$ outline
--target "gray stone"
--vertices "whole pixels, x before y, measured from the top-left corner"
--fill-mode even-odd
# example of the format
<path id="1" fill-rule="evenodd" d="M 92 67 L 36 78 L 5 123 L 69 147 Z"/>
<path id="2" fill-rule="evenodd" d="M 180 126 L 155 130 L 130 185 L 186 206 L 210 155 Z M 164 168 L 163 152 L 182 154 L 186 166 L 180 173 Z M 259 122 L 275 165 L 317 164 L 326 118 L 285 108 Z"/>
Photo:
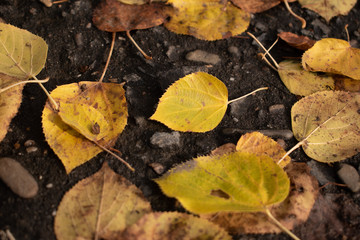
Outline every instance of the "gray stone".
<path id="1" fill-rule="evenodd" d="M 35 146 L 36 144 L 34 140 L 28 139 L 30 140 L 25 141 L 24 146 L 26 147 Z"/>
<path id="2" fill-rule="evenodd" d="M 231 135 L 239 133 L 242 134 L 253 132 L 259 132 L 269 137 L 274 138 L 280 138 L 286 140 L 290 140 L 293 136 L 293 132 L 290 130 L 272 130 L 274 129 L 266 130 L 259 130 L 257 129 L 249 130 L 234 128 L 224 128 L 221 132 L 225 135 Z"/>
<path id="3" fill-rule="evenodd" d="M 285 106 L 282 104 L 276 104 L 269 107 L 269 113 L 272 114 L 283 114 L 285 110 Z"/>
<path id="4" fill-rule="evenodd" d="M 130 73 L 132 74 L 125 75 L 123 78 L 127 83 L 132 82 L 137 82 L 142 79 L 141 78 L 141 77 L 134 73 Z"/>
<path id="5" fill-rule="evenodd" d="M 150 163 L 149 166 L 159 175 L 161 175 L 163 172 L 164 174 L 165 168 L 162 164 L 154 162 L 155 163 Z"/>
<path id="6" fill-rule="evenodd" d="M 333 169 L 327 165 L 326 164 L 317 162 L 317 161 L 312 160 L 308 162 L 307 163 L 311 170 L 310 173 L 316 178 L 321 185 L 325 185 L 327 183 L 331 182 L 335 182 L 335 178 L 331 175 L 335 174 L 333 173 Z"/>
<path id="7" fill-rule="evenodd" d="M 354 192 L 356 192 L 360 190 L 360 177 L 357 171 L 353 166 L 346 164 L 342 164 L 340 169 L 337 173 L 340 179 Z"/>
<path id="8" fill-rule="evenodd" d="M 221 60 L 219 56 L 215 54 L 209 53 L 205 51 L 201 50 L 197 50 L 190 52 L 186 55 L 186 59 L 190 61 L 201 62 L 214 65 L 220 62 Z"/>
<path id="9" fill-rule="evenodd" d="M 153 134 L 153 135 L 150 139 L 151 144 L 154 146 L 161 148 L 167 148 L 171 147 L 180 146 L 180 133 L 178 132 L 173 132 L 169 133 L 165 132 L 157 132 Z"/>
<path id="10" fill-rule="evenodd" d="M 33 153 L 38 151 L 38 147 L 34 146 L 29 146 L 31 147 L 27 147 L 26 150 L 27 153 Z"/>
<path id="11" fill-rule="evenodd" d="M 318 19 L 315 19 L 315 20 L 311 22 L 311 25 L 315 28 L 313 29 L 318 29 L 322 31 L 324 34 L 325 35 L 320 37 L 326 37 L 330 34 L 331 30 L 328 25 L 322 22 Z"/>
<path id="12" fill-rule="evenodd" d="M 25 198 L 29 198 L 33 197 L 37 194 L 38 190 L 38 185 L 36 181 L 32 175 L 19 163 L 15 160 L 10 158 L 0 158 L 0 178 L 5 182 L 12 191 L 21 197 Z"/>

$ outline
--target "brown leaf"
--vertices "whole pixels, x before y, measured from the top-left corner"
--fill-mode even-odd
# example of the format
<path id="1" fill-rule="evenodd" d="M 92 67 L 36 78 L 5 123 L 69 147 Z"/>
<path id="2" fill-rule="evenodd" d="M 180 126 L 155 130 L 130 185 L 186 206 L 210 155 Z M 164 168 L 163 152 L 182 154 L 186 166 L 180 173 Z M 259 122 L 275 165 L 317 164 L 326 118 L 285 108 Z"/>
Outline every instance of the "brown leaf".
<path id="1" fill-rule="evenodd" d="M 306 51 L 314 45 L 316 41 L 309 38 L 305 36 L 300 36 L 290 32 L 282 32 L 277 35 L 281 38 L 281 39 L 288 43 L 289 45 L 298 49 Z"/>
<path id="2" fill-rule="evenodd" d="M 103 31 L 114 32 L 127 31 L 137 29 L 145 29 L 160 25 L 164 22 L 167 17 L 165 11 L 167 7 L 166 5 L 159 3 L 155 3 L 139 5 L 132 5 L 124 4 L 116 0 L 104 0 L 95 8 L 93 15 L 93 22 L 99 29 Z"/>

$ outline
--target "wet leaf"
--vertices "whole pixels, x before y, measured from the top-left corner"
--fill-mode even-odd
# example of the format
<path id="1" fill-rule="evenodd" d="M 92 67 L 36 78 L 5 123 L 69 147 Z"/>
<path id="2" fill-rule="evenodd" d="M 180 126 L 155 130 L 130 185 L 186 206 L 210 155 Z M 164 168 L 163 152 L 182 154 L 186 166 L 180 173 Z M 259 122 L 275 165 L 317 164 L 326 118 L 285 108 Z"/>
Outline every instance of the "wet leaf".
<path id="1" fill-rule="evenodd" d="M 0 94 L 0 143 L 4 139 L 12 119 L 17 113 L 19 108 L 22 101 L 22 90 L 24 86 L 23 84 L 16 86 L 11 88 L 1 93 Z M 0 73 L 0 90 L 14 83 L 20 81 L 16 78 L 12 77 Z"/>
<path id="2" fill-rule="evenodd" d="M 291 93 L 302 96 L 306 96 L 314 93 L 319 91 L 330 90 L 334 90 L 335 86 L 335 82 L 333 76 L 328 74 L 315 73 L 304 70 L 300 62 L 293 60 L 286 60 L 279 63 L 278 73 L 285 86 L 286 86 Z"/>
<path id="3" fill-rule="evenodd" d="M 206 40 L 215 40 L 227 38 L 243 33 L 247 28 L 250 22 L 250 14 L 234 6 L 230 1 L 206 0 L 200 0 L 196 1 L 192 0 L 169 0 L 168 3 L 172 4 L 174 10 L 170 12 L 170 20 L 164 24 L 166 28 L 178 34 L 182 34 L 191 35 L 199 39 Z"/>
<path id="4" fill-rule="evenodd" d="M 197 214 L 202 213 L 212 213 L 220 211 L 244 211 L 249 212 L 260 211 L 264 211 L 267 206 L 283 201 L 287 197 L 289 190 L 289 180 L 285 172 L 270 157 L 263 155 L 258 157 L 254 154 L 234 152 L 229 154 L 221 155 L 199 157 L 193 160 L 184 163 L 172 169 L 156 180 L 163 192 L 168 196 L 177 198 L 186 209 Z"/>
<path id="5" fill-rule="evenodd" d="M 244 152 L 253 153 L 259 156 L 266 155 L 272 158 L 276 162 L 282 158 L 287 152 L 275 141 L 269 137 L 266 136 L 259 132 L 253 132 L 251 133 L 247 133 L 240 138 L 236 146 L 236 150 L 240 152 Z M 286 157 L 280 164 L 280 167 L 284 168 L 288 164 L 292 161 L 290 157 Z"/>
<path id="6" fill-rule="evenodd" d="M 134 223 L 145 214 L 151 211 L 150 204 L 143 196 L 140 190 L 123 177 L 115 173 L 109 168 L 107 163 L 105 162 L 100 170 L 92 176 L 82 180 L 66 193 L 59 205 L 55 219 L 54 227 L 56 236 L 58 240 L 79 239 L 114 239 L 127 227 Z"/>
<path id="7" fill-rule="evenodd" d="M 157 26 L 163 23 L 168 16 L 165 12 L 167 6 L 163 4 L 159 3 L 155 3 L 138 5 L 131 5 L 122 3 L 116 0 L 104 0 L 95 8 L 93 15 L 93 21 L 95 25 L 98 28 L 103 31 L 114 32 L 127 31 L 135 29 L 145 29 Z"/>
<path id="8" fill-rule="evenodd" d="M 159 100 L 159 103 L 155 113 L 149 118 L 158 121 L 166 125 L 170 128 L 177 131 L 184 131 L 203 132 L 210 131 L 218 125 L 226 112 L 228 100 L 228 92 L 226 86 L 217 78 L 209 74 L 202 72 L 199 72 L 190 74 L 180 79 L 171 85 Z"/>
<path id="9" fill-rule="evenodd" d="M 355 5 L 357 1 L 358 0 L 299 0 L 299 3 L 303 6 L 301 7 L 307 8 L 316 12 L 326 19 L 328 23 L 332 17 L 339 15 L 346 15 Z"/>
<path id="10" fill-rule="evenodd" d="M 252 1 L 246 0 L 232 0 L 232 1 L 235 5 L 248 12 L 253 13 L 257 13 L 265 11 L 281 3 L 283 1 L 279 0 L 250 0 Z M 296 0 L 290 0 L 287 2 L 292 2 Z"/>
<path id="11" fill-rule="evenodd" d="M 37 75 L 43 68 L 46 62 L 48 46 L 43 39 L 27 31 L 8 24 L 0 23 L 0 72 L 13 77 L 24 80 Z"/>
<path id="12" fill-rule="evenodd" d="M 54 110 L 48 101 L 44 108 L 42 118 L 43 128 L 46 140 L 50 146 L 58 156 L 63 163 L 67 172 L 84 163 L 103 151 L 92 141 L 96 141 L 101 145 L 105 147 L 110 147 L 114 145 L 118 136 L 123 130 L 127 122 L 127 108 L 125 96 L 125 92 L 121 84 L 89 82 L 81 82 L 58 86 L 50 95 L 60 104 L 60 113 Z M 92 110 L 85 111 L 87 107 Z M 77 124 L 77 120 L 82 121 Z M 77 105 L 81 108 L 76 109 Z M 81 116 L 75 115 L 80 113 Z"/>
<path id="13" fill-rule="evenodd" d="M 290 230 L 307 220 L 318 195 L 318 183 L 315 177 L 311 176 L 309 167 L 304 163 L 291 163 L 284 168 L 290 178 L 291 186 L 288 197 L 282 202 L 276 205 L 270 207 L 271 212 L 277 220 L 281 222 L 284 226 Z M 205 218 L 223 227 L 232 234 L 254 234 L 279 233 L 282 231 L 272 222 L 268 218 L 263 212 L 253 213 L 220 212 L 213 214 L 204 214 L 200 215 L 201 218 Z"/>
<path id="14" fill-rule="evenodd" d="M 356 154 L 360 148 L 360 126 L 359 115 L 360 93 L 353 93 L 341 91 L 321 91 L 313 94 L 302 99 L 293 105 L 291 112 L 292 120 L 292 128 L 296 139 L 301 142 L 297 145 L 302 145 L 305 152 L 309 157 L 321 162 L 331 162 L 343 160 Z"/>
<path id="15" fill-rule="evenodd" d="M 289 45 L 298 49 L 306 51 L 307 50 L 313 46 L 316 42 L 316 41 L 305 36 L 300 36 L 290 32 L 282 32 L 277 35 L 281 38 L 281 39 L 289 44 Z"/>
<path id="16" fill-rule="evenodd" d="M 233 239 L 228 234 L 228 233 L 218 226 L 204 219 L 201 219 L 192 215 L 178 212 L 156 212 L 144 215 L 137 223 L 127 228 L 124 235 L 122 235 L 122 239 L 143 239 L 152 240 L 175 239 L 201 239 L 228 240 Z"/>
<path id="17" fill-rule="evenodd" d="M 311 48 L 305 52 L 302 58 L 302 64 L 305 70 L 312 71 L 317 71 L 326 72 L 343 75 L 347 76 L 356 80 L 360 80 L 360 49 L 352 48 L 348 42 L 343 40 L 330 38 L 326 38 L 319 41 Z"/>

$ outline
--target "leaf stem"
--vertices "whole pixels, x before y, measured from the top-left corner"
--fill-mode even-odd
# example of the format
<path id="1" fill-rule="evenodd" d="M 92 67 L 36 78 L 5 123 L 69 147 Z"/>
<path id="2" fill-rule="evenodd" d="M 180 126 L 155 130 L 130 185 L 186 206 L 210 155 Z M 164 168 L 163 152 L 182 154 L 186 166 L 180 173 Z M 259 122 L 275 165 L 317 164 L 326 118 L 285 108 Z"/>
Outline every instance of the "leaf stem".
<path id="1" fill-rule="evenodd" d="M 287 9 L 290 13 L 291 14 L 296 18 L 302 22 L 302 28 L 305 28 L 306 26 L 306 20 L 303 18 L 299 16 L 293 12 L 289 5 L 288 0 L 284 0 L 285 5 Z"/>
<path id="2" fill-rule="evenodd" d="M 108 68 L 109 63 L 111 58 L 114 47 L 115 40 L 116 34 L 116 32 L 113 32 L 112 35 L 112 40 L 111 45 L 108 56 L 107 61 L 102 74 L 99 81 L 97 82 L 101 83 L 102 82 L 106 72 Z"/>
<path id="3" fill-rule="evenodd" d="M 303 145 L 305 140 L 298 142 L 297 144 L 288 151 L 286 153 L 277 163 L 278 165 L 289 155 L 295 150 L 298 148 Z"/>
<path id="4" fill-rule="evenodd" d="M 113 156 L 119 160 L 124 164 L 132 171 L 134 172 L 135 170 L 132 166 L 123 159 L 109 150 L 105 147 L 101 145 L 95 141 L 93 141 L 96 145 Z"/>
<path id="5" fill-rule="evenodd" d="M 245 95 L 235 99 L 228 101 L 228 104 L 232 103 L 246 97 L 255 93 L 259 91 L 266 90 L 269 88 L 267 87 L 261 87 L 263 88 L 259 88 Z"/>
<path id="6" fill-rule="evenodd" d="M 4 88 L 2 88 L 0 89 L 0 93 L 2 93 L 10 89 L 11 88 L 21 84 L 34 83 L 44 83 L 48 81 L 50 79 L 48 78 L 47 78 L 43 80 L 32 80 L 20 81 Z"/>
<path id="7" fill-rule="evenodd" d="M 347 40 L 350 44 L 350 38 L 348 30 L 348 24 L 346 24 L 344 28 L 347 36 Z"/>
<path id="8" fill-rule="evenodd" d="M 139 51 L 140 51 L 147 60 L 152 60 L 152 57 L 148 55 L 142 50 L 131 36 L 130 33 L 129 29 L 127 32 L 126 30 L 126 34 L 128 37 Z"/>
<path id="9" fill-rule="evenodd" d="M 53 108 L 57 111 L 59 110 L 59 107 L 55 100 L 54 100 L 50 94 L 43 85 L 40 81 L 40 80 L 37 79 L 36 76 L 32 76 L 32 78 L 34 78 L 37 82 L 38 80 L 38 83 L 48 97 L 51 103 Z"/>
<path id="10" fill-rule="evenodd" d="M 282 230 L 295 240 L 300 240 L 300 238 L 299 238 L 288 229 L 284 226 L 273 216 L 268 208 L 265 208 L 265 211 L 268 217 Z"/>
<path id="11" fill-rule="evenodd" d="M 273 62 L 277 69 L 279 68 L 279 65 L 278 64 L 268 51 L 262 44 L 254 35 L 249 32 L 246 33 L 250 36 L 262 47 L 266 54 L 268 54 L 270 58 Z"/>

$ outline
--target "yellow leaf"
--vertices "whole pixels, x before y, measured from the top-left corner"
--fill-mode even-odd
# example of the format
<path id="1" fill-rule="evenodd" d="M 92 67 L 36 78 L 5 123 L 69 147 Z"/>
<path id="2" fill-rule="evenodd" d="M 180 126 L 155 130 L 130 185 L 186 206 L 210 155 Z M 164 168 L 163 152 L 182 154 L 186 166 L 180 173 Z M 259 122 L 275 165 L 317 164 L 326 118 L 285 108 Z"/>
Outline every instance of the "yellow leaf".
<path id="1" fill-rule="evenodd" d="M 153 240 L 176 239 L 201 239 L 224 240 L 228 240 L 232 239 L 227 232 L 220 227 L 204 219 L 201 219 L 192 215 L 178 212 L 153 212 L 145 215 L 135 224 L 126 229 L 121 239 L 140 239 Z"/>
<path id="2" fill-rule="evenodd" d="M 227 38 L 243 33 L 247 28 L 250 22 L 250 14 L 241 10 L 232 4 L 231 1 L 205 0 L 169 0 L 168 3 L 172 4 L 175 9 L 168 14 L 172 17 L 164 26 L 168 29 L 178 34 L 182 34 L 191 35 L 199 39 L 206 40 L 215 40 Z"/>
<path id="3" fill-rule="evenodd" d="M 275 163 L 279 161 L 287 152 L 276 142 L 272 139 L 266 136 L 259 132 L 253 132 L 251 133 L 247 133 L 240 138 L 236 146 L 236 150 L 240 152 L 244 152 L 253 153 L 259 156 L 263 155 L 267 155 L 273 159 Z M 280 167 L 284 168 L 288 164 L 291 162 L 291 158 L 287 156 L 280 164 Z"/>
<path id="4" fill-rule="evenodd" d="M 328 23 L 332 17 L 339 15 L 346 15 L 355 5 L 357 1 L 358 0 L 299 0 L 299 2 L 302 6 L 302 7 L 310 9 L 316 12 L 326 19 Z"/>
<path id="5" fill-rule="evenodd" d="M 344 76 L 338 75 L 334 75 L 335 83 L 335 90 L 349 91 L 352 92 L 360 92 L 360 81 L 349 78 Z"/>
<path id="6" fill-rule="evenodd" d="M 11 121 L 13 117 L 17 114 L 19 108 L 22 100 L 22 90 L 24 85 L 22 84 L 11 88 L 5 91 L 0 93 L 0 143 L 4 139 Z M 0 73 L 0 90 L 3 89 L 12 84 L 19 81 L 17 78 L 11 77 Z"/>
<path id="7" fill-rule="evenodd" d="M 152 2 L 165 2 L 168 0 L 117 0 L 120 2 L 125 4 L 134 5 L 140 5 Z"/>
<path id="8" fill-rule="evenodd" d="M 177 131 L 182 131 L 205 132 L 214 129 L 221 121 L 226 111 L 228 102 L 228 92 L 226 87 L 222 82 L 212 75 L 202 72 L 198 72 L 196 73 L 190 74 L 180 79 L 171 85 L 160 99 L 156 112 L 150 117 L 150 119 L 159 121 L 166 125 L 170 128 Z"/>
<path id="9" fill-rule="evenodd" d="M 330 73 L 339 74 L 347 76 L 356 80 L 360 80 L 360 49 L 352 48 L 348 42 L 343 40 L 330 38 L 325 38 L 315 43 L 315 45 L 311 48 L 305 52 L 302 58 L 302 64 L 305 70 L 312 71 L 328 72 Z"/>
<path id="10" fill-rule="evenodd" d="M 232 1 L 235 5 L 248 12 L 253 13 L 257 13 L 265 11 L 281 3 L 283 1 L 279 0 L 250 0 L 252 1 L 246 0 L 232 0 Z M 292 2 L 296 0 L 288 0 L 288 2 Z"/>
<path id="11" fill-rule="evenodd" d="M 360 124 L 359 117 L 360 111 L 359 107 L 360 103 L 360 93 L 353 93 L 341 91 L 321 91 L 313 94 L 302 99 L 293 105 L 291 112 L 292 120 L 292 127 L 295 138 L 300 141 L 297 146 L 301 145 L 308 156 L 320 162 L 331 162 L 343 160 L 356 154 L 360 148 Z"/>
<path id="12" fill-rule="evenodd" d="M 24 79 L 35 76 L 41 71 L 45 64 L 47 56 L 48 47 L 45 41 L 41 38 L 27 31 L 8 24 L 0 23 L 0 72 L 13 77 Z"/>
<path id="13" fill-rule="evenodd" d="M 275 218 L 290 230 L 307 220 L 309 216 L 318 194 L 318 183 L 315 177 L 310 174 L 310 168 L 304 163 L 291 163 L 284 168 L 290 179 L 291 185 L 291 189 L 287 198 L 279 204 L 269 207 Z M 261 212 L 253 213 L 248 213 L 221 212 L 213 214 L 203 214 L 199 216 L 223 227 L 232 234 L 255 234 L 280 233 L 281 231 L 276 225 L 269 221 L 268 216 Z"/>
<path id="14" fill-rule="evenodd" d="M 52 108 L 49 102 L 44 107 L 42 118 L 43 128 L 46 140 L 50 146 L 58 156 L 63 163 L 67 173 L 76 167 L 84 163 L 102 151 L 103 150 L 93 143 L 94 140 L 88 140 L 94 138 L 99 144 L 105 147 L 110 147 L 114 145 L 118 136 L 123 130 L 127 122 L 127 108 L 124 89 L 121 84 L 108 83 L 86 82 L 79 82 L 60 86 L 51 92 L 51 96 L 60 104 L 60 112 L 67 103 L 69 107 L 79 106 L 83 105 L 81 115 L 78 119 L 89 120 L 87 124 L 80 126 L 76 122 L 77 116 L 71 116 L 71 112 L 77 111 L 74 109 L 69 112 L 70 116 L 66 116 L 67 112 L 59 113 Z M 93 113 L 95 108 L 98 113 L 95 115 L 89 116 L 83 109 L 87 106 L 93 110 L 89 111 Z M 85 132 L 89 133 L 87 137 L 81 134 Z M 104 118 L 103 122 L 97 122 Z M 99 135 L 93 134 L 99 131 Z M 66 124 L 63 119 L 67 122 Z"/>
<path id="15" fill-rule="evenodd" d="M 150 203 L 145 200 L 140 190 L 123 177 L 113 172 L 105 162 L 100 170 L 92 176 L 82 180 L 66 193 L 59 205 L 55 219 L 54 227 L 56 236 L 58 240 L 81 239 L 116 239 L 112 237 L 117 235 L 127 227 L 136 222 L 143 215 L 151 211 Z"/>
<path id="16" fill-rule="evenodd" d="M 285 172 L 269 157 L 264 155 L 260 156 L 253 154 L 241 152 L 228 153 L 230 154 L 200 157 L 180 165 L 169 171 L 161 177 L 155 180 L 159 185 L 163 192 L 168 196 L 177 198 L 186 209 L 197 214 L 202 213 L 212 213 L 220 211 L 243 211 L 248 212 L 261 211 L 265 211 L 267 206 L 283 201 L 287 196 L 289 192 L 289 180 Z"/>
<path id="17" fill-rule="evenodd" d="M 292 60 L 286 60 L 279 63 L 278 73 L 285 86 L 286 86 L 291 93 L 302 96 L 306 96 L 319 91 L 330 90 L 334 90 L 335 86 L 335 81 L 331 75 L 321 74 L 323 75 L 304 70 L 300 62 Z"/>

